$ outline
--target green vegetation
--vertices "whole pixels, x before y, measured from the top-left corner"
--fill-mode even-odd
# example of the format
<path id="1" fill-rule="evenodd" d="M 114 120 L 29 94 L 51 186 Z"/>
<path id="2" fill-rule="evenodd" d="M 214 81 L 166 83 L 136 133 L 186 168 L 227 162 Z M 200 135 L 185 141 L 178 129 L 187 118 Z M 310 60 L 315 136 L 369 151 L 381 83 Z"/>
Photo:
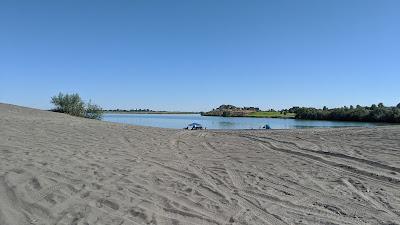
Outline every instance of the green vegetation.
<path id="1" fill-rule="evenodd" d="M 65 94 L 59 93 L 58 96 L 53 96 L 51 99 L 51 103 L 55 105 L 55 107 L 52 111 L 68 114 L 74 116 L 87 118 L 92 119 L 96 119 L 100 120 L 102 118 L 103 110 L 97 105 L 93 104 L 90 102 L 86 104 L 85 103 L 78 94 Z"/>
<path id="2" fill-rule="evenodd" d="M 323 120 L 351 121 L 370 122 L 379 122 L 400 123 L 400 103 L 395 107 L 387 107 L 380 103 L 377 105 L 374 104 L 369 107 L 363 107 L 359 105 L 355 107 L 352 106 L 348 107 L 347 106 L 339 108 L 329 109 L 326 106 L 322 109 L 299 107 L 293 107 L 287 111 L 296 113 L 295 119 Z"/>
<path id="3" fill-rule="evenodd" d="M 94 119 L 101 120 L 102 118 L 103 112 L 102 108 L 95 104 L 92 104 L 89 100 L 89 102 L 86 107 L 86 113 L 85 117 L 90 119 Z"/>
<path id="4" fill-rule="evenodd" d="M 289 109 L 285 109 L 278 111 L 271 109 L 267 111 L 262 111 L 258 108 L 254 107 L 244 107 L 242 108 L 230 105 L 223 105 L 206 113 L 202 113 L 203 116 L 241 117 L 277 118 L 291 118 L 313 120 L 323 120 L 346 121 L 373 122 L 377 122 L 400 123 L 400 103 L 396 106 L 392 106 L 388 107 L 383 105 L 383 103 L 379 103 L 378 105 L 374 104 L 369 107 L 365 107 L 358 105 L 355 107 L 353 106 L 329 109 L 325 106 L 321 109 L 306 107 L 293 107 Z"/>
<path id="5" fill-rule="evenodd" d="M 296 114 L 294 113 L 285 112 L 281 111 L 259 111 L 257 112 L 253 112 L 245 116 L 248 117 L 266 118 L 295 118 Z"/>
<path id="6" fill-rule="evenodd" d="M 104 112 L 109 113 L 148 113 L 155 112 L 155 111 L 148 109 L 132 109 L 128 110 L 124 109 L 110 109 L 108 110 L 104 110 Z"/>
<path id="7" fill-rule="evenodd" d="M 287 111 L 278 111 L 272 110 L 266 111 L 262 111 L 257 107 L 238 107 L 231 105 L 221 105 L 221 106 L 208 112 L 204 113 L 201 114 L 204 116 L 212 116 L 233 117 L 247 117 L 268 118 L 294 118 L 296 113 L 292 113 Z"/>
<path id="8" fill-rule="evenodd" d="M 257 107 L 238 107 L 231 105 L 221 105 L 221 106 L 208 112 L 202 113 L 203 116 L 212 116 L 233 117 L 246 117 L 267 118 L 293 118 L 295 117 L 295 113 L 290 112 L 286 111 L 278 111 L 272 110 L 266 111 L 262 111 Z"/>

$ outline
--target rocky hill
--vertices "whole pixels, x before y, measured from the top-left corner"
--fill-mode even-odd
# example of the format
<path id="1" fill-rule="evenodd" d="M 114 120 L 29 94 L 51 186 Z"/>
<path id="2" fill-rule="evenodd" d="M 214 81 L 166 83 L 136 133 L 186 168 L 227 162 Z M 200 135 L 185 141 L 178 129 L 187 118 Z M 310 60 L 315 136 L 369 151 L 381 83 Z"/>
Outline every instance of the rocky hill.
<path id="1" fill-rule="evenodd" d="M 246 116 L 251 113 L 260 111 L 260 109 L 256 107 L 238 107 L 231 105 L 221 105 L 221 106 L 208 112 L 202 113 L 203 116 L 214 116 L 233 117 L 241 117 Z"/>

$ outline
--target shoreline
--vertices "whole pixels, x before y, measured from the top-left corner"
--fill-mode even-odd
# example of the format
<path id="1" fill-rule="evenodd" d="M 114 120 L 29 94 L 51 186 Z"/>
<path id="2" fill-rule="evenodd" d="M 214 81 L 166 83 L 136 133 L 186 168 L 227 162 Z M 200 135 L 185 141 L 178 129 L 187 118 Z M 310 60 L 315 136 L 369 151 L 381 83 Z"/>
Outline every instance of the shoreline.
<path id="1" fill-rule="evenodd" d="M 395 223 L 398 219 L 400 188 L 400 126 L 384 126 L 369 128 L 356 127 L 264 130 L 205 130 L 193 131 L 147 127 L 84 119 L 63 114 L 9 105 L 0 104 L 0 126 L 7 129 L 0 129 L 0 191 L 0 224 L 27 224 L 33 220 L 40 224 L 54 224 L 55 219 L 65 224 L 97 224 L 123 225 L 148 224 L 152 221 L 156 224 L 202 224 L 206 225 L 225 224 L 227 220 L 237 224 L 297 224 L 300 220 L 304 224 L 357 224 L 362 217 L 365 224 Z"/>
<path id="2" fill-rule="evenodd" d="M 260 116 L 231 116 L 223 117 L 225 116 L 207 115 L 201 115 L 201 113 L 191 112 L 151 112 L 153 113 L 145 112 L 141 113 L 121 112 L 105 112 L 105 114 L 144 114 L 165 115 L 192 115 L 190 114 L 196 115 L 200 115 L 203 117 L 209 117 L 230 118 L 245 118 L 276 119 L 290 119 L 302 121 L 331 122 L 342 122 L 347 123 L 345 122 L 354 123 L 368 123 L 375 124 L 379 126 L 383 126 L 388 125 L 388 126 L 395 125 L 400 125 L 399 123 L 381 122 L 362 121 L 344 120 L 326 120 L 318 119 L 320 120 L 308 119 L 300 119 L 293 117 L 276 117 L 270 116 L 272 117 Z"/>
<path id="3" fill-rule="evenodd" d="M 198 112 L 168 112 L 162 111 L 146 112 L 131 112 L 117 111 L 119 112 L 113 111 L 103 111 L 105 115 L 106 114 L 201 114 Z"/>

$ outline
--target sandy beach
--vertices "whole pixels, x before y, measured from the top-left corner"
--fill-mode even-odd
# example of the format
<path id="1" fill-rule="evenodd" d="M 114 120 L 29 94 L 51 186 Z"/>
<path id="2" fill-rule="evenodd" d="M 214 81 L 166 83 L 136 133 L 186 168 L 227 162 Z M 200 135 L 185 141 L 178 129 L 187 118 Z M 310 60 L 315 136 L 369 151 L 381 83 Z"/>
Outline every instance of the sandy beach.
<path id="1" fill-rule="evenodd" d="M 400 126 L 385 126 L 374 128 L 353 128 L 245 131 L 189 131 L 132 126 L 77 118 L 66 115 L 4 104 L 0 104 L 0 225 L 87 225 L 98 224 L 109 225 L 164 224 L 178 225 L 239 224 L 271 224 L 275 225 L 292 224 L 400 224 Z"/>

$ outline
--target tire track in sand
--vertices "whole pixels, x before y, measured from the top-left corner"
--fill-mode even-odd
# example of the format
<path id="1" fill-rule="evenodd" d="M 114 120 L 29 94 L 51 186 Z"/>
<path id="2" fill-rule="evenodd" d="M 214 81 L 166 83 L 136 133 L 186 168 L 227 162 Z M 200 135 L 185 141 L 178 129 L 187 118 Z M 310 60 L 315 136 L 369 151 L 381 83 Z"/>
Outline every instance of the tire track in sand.
<path id="1" fill-rule="evenodd" d="M 368 179 L 378 180 L 385 183 L 390 185 L 400 186 L 400 181 L 396 178 L 391 177 L 377 174 L 367 171 L 348 165 L 328 160 L 319 156 L 308 153 L 301 152 L 283 148 L 278 147 L 267 141 L 249 136 L 242 136 L 241 136 L 257 142 L 259 143 L 261 147 L 272 150 L 280 152 L 298 156 L 303 157 L 316 162 L 320 164 L 323 164 L 329 168 L 333 167 L 338 170 L 349 172 L 353 174 L 357 174 L 358 176 L 362 176 Z M 267 143 L 268 147 L 264 145 Z"/>
<path id="2" fill-rule="evenodd" d="M 280 225 L 287 224 L 282 218 L 269 212 L 258 204 L 258 205 L 243 196 L 239 194 L 239 190 L 241 190 L 246 186 L 239 174 L 235 171 L 229 168 L 236 168 L 233 162 L 225 162 L 224 167 L 226 171 L 230 178 L 233 185 L 236 190 L 232 190 L 237 193 L 232 194 L 230 189 L 221 191 L 225 192 L 232 199 L 236 199 L 241 207 L 250 210 L 252 214 L 256 216 L 262 220 L 267 224 L 276 225 Z M 205 140 L 200 144 L 208 150 L 213 152 L 223 157 L 225 157 L 221 153 L 217 151 L 215 147 L 210 143 Z M 216 186 L 212 181 L 205 177 L 204 178 L 207 182 Z M 205 139 L 206 135 L 203 135 L 199 137 L 203 137 Z M 232 215 L 235 216 L 237 215 Z"/>
<path id="3" fill-rule="evenodd" d="M 324 155 L 338 158 L 350 160 L 365 164 L 370 166 L 377 167 L 382 169 L 400 173 L 400 168 L 384 164 L 374 161 L 366 159 L 360 158 L 359 158 L 336 152 L 317 151 L 305 148 L 298 145 L 297 143 L 288 141 L 278 140 L 273 138 L 267 137 L 256 137 L 258 138 L 265 139 L 290 145 L 291 145 L 303 151 L 309 152 L 315 154 Z"/>
<path id="4" fill-rule="evenodd" d="M 342 182 L 354 193 L 362 198 L 368 202 L 369 202 L 375 206 L 378 209 L 387 213 L 393 217 L 397 218 L 398 220 L 399 222 L 400 220 L 400 216 L 398 213 L 394 212 L 387 208 L 383 205 L 378 202 L 371 197 L 365 194 L 361 191 L 356 188 L 348 179 L 342 179 Z"/>

